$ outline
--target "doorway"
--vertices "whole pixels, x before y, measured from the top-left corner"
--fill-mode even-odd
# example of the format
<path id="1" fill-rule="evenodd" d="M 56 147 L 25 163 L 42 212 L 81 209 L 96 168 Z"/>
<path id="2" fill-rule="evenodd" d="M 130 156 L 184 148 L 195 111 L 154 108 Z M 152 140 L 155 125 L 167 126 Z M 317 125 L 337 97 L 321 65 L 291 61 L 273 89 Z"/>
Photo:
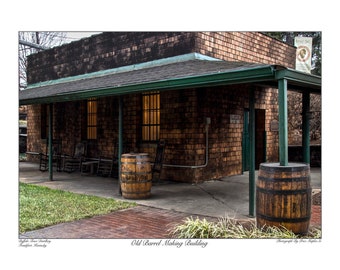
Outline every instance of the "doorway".
<path id="1" fill-rule="evenodd" d="M 255 109 L 255 169 L 258 170 L 261 163 L 266 161 L 266 143 L 267 143 L 265 127 L 265 109 Z M 249 110 L 245 108 L 244 113 L 243 135 L 242 138 L 242 171 L 249 171 L 250 163 L 250 145 L 249 122 Z"/>

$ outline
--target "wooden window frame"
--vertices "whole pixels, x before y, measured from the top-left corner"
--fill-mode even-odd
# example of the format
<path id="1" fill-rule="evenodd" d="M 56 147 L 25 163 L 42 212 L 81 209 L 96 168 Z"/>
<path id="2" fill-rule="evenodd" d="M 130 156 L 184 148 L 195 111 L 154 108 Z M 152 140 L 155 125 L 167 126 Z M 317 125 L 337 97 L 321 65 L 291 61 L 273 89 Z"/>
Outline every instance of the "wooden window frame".
<path id="1" fill-rule="evenodd" d="M 96 98 L 91 98 L 86 101 L 86 139 L 89 140 L 97 140 L 98 134 L 98 99 Z"/>
<path id="2" fill-rule="evenodd" d="M 142 119 L 141 132 L 142 142 L 157 142 L 160 137 L 160 95 L 159 91 L 150 92 L 142 93 Z"/>

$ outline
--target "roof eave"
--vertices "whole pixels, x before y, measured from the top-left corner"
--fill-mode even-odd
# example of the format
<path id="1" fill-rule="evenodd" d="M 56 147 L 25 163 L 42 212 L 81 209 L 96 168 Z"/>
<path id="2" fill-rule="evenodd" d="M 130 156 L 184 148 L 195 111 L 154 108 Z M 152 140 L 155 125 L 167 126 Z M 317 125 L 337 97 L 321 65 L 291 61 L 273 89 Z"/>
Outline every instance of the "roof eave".
<path id="1" fill-rule="evenodd" d="M 302 89 L 304 89 L 302 88 L 314 90 L 314 92 L 321 92 L 321 77 L 319 76 L 314 75 L 295 70 L 291 69 L 280 69 L 275 72 L 275 78 L 276 80 L 283 79 L 287 79 L 288 83 L 293 86 L 299 87 Z"/>

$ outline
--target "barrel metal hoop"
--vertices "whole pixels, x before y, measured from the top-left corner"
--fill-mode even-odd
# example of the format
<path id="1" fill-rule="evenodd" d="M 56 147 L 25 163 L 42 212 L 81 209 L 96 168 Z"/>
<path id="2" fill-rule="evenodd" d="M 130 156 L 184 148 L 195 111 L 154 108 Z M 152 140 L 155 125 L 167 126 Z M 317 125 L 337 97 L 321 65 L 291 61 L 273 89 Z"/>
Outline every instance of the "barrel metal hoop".
<path id="1" fill-rule="evenodd" d="M 272 166 L 260 165 L 260 170 L 261 170 L 272 173 L 279 172 L 296 172 L 309 171 L 310 169 L 309 165 L 306 164 L 304 167 L 301 163 L 301 166 L 293 167 L 295 166 Z"/>
<path id="2" fill-rule="evenodd" d="M 311 216 L 309 215 L 305 216 L 307 217 L 295 218 L 289 218 L 273 217 L 261 214 L 260 213 L 256 213 L 257 217 L 259 217 L 268 221 L 279 222 L 289 222 L 293 223 L 306 222 L 310 220 Z"/>
<path id="3" fill-rule="evenodd" d="M 136 191 L 130 192 L 132 191 L 125 191 L 122 193 L 127 194 L 131 194 L 135 195 L 140 194 L 150 194 L 150 191 Z"/>
<path id="4" fill-rule="evenodd" d="M 146 161 L 138 161 L 134 162 L 121 162 L 122 165 L 128 164 L 131 165 L 139 165 L 146 164 L 150 164 L 150 162 Z"/>
<path id="5" fill-rule="evenodd" d="M 130 180 L 125 181 L 124 179 L 121 179 L 121 182 L 125 184 L 132 184 L 147 183 L 152 182 L 152 179 L 150 180 L 133 181 L 128 181 Z"/>
<path id="6" fill-rule="evenodd" d="M 270 177 L 270 178 L 262 176 L 258 176 L 258 179 L 263 181 L 270 182 L 278 182 L 276 181 L 285 182 L 295 182 L 308 181 L 310 180 L 310 176 L 305 176 L 289 178 L 278 178 Z"/>
<path id="7" fill-rule="evenodd" d="M 298 190 L 271 190 L 265 189 L 258 187 L 257 186 L 257 191 L 265 194 L 282 195 L 288 195 L 305 194 L 310 194 L 311 190 L 311 188 L 302 189 Z"/>
<path id="8" fill-rule="evenodd" d="M 122 172 L 122 175 L 146 175 L 151 174 L 151 170 L 149 173 L 149 171 L 147 172 Z"/>

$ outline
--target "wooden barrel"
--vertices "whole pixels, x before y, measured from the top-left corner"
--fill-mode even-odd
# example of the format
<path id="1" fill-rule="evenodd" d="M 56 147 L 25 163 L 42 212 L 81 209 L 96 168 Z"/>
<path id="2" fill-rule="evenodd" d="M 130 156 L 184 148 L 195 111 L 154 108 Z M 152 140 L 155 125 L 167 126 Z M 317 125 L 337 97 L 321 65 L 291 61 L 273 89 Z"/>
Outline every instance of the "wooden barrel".
<path id="1" fill-rule="evenodd" d="M 278 227 L 283 226 L 296 234 L 308 234 L 311 214 L 311 198 L 310 175 L 310 168 L 308 164 L 300 163 L 291 163 L 287 166 L 280 166 L 279 163 L 262 163 L 260 165 L 256 187 L 256 219 L 257 227 L 261 228 L 265 226 L 274 226 Z"/>
<path id="2" fill-rule="evenodd" d="M 123 154 L 121 158 L 121 189 L 123 197 L 129 199 L 140 199 L 147 198 L 151 196 L 152 179 L 151 166 L 148 154 L 144 153 L 131 153 L 129 154 Z"/>

